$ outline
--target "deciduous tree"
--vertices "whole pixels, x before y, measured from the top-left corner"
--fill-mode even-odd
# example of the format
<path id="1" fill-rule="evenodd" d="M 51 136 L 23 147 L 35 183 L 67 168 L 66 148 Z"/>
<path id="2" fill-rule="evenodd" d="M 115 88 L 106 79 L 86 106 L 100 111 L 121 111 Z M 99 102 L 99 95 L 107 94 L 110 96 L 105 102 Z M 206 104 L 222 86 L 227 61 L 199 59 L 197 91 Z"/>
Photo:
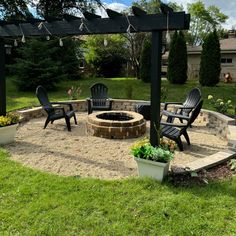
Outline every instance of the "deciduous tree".
<path id="1" fill-rule="evenodd" d="M 188 38 L 189 43 L 193 44 L 194 45 L 198 45 L 202 44 L 204 38 L 207 33 L 212 31 L 216 29 L 216 30 L 220 30 L 221 28 L 221 24 L 225 22 L 228 18 L 229 17 L 222 13 L 218 7 L 213 5 L 208 7 L 206 7 L 204 3 L 201 1 L 197 1 L 197 2 L 190 4 L 188 4 L 188 11 L 191 15 L 190 30 L 189 29 L 190 34 Z"/>

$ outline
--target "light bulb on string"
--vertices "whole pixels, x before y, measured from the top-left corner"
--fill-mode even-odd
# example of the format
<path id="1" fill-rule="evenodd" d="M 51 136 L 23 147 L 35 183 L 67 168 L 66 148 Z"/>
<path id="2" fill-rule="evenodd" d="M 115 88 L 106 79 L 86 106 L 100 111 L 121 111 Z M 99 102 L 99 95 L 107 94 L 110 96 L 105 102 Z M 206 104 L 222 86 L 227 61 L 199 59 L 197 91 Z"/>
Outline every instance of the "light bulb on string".
<path id="1" fill-rule="evenodd" d="M 79 28 L 80 31 L 83 31 L 84 25 L 84 23 L 82 21 Z"/>
<path id="2" fill-rule="evenodd" d="M 14 46 L 17 47 L 18 45 L 18 43 L 16 39 L 14 41 Z"/>
<path id="3" fill-rule="evenodd" d="M 167 44 L 170 44 L 171 38 L 169 30 L 166 32 L 166 40 Z"/>
<path id="4" fill-rule="evenodd" d="M 171 39 L 169 29 L 169 10 L 167 13 L 167 27 L 166 36 L 166 40 L 167 44 L 170 44 Z"/>
<path id="5" fill-rule="evenodd" d="M 62 39 L 60 37 L 59 42 L 60 47 L 64 47 L 62 46 L 64 45 Z"/>
<path id="6" fill-rule="evenodd" d="M 25 36 L 23 34 L 21 41 L 23 43 L 27 42 L 26 41 Z"/>
<path id="7" fill-rule="evenodd" d="M 108 44 L 108 43 L 107 39 L 104 39 L 104 43 L 103 41 L 105 48 Z"/>

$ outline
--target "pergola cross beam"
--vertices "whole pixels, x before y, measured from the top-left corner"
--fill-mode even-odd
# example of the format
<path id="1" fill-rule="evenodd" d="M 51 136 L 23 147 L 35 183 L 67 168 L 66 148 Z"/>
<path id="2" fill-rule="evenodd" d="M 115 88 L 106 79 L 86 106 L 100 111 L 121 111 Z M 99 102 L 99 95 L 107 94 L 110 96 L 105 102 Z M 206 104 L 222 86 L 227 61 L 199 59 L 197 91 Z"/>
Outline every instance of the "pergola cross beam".
<path id="1" fill-rule="evenodd" d="M 48 22 L 42 22 L 51 33 L 53 35 L 59 36 L 63 36 L 99 34 L 108 34 L 127 33 L 127 29 L 130 23 L 134 27 L 131 27 L 131 32 L 143 32 L 160 31 L 171 30 L 188 29 L 189 25 L 189 15 L 182 12 L 177 12 L 167 15 L 161 14 L 157 14 L 134 16 L 118 16 L 114 18 L 95 18 L 88 20 L 83 18 L 83 23 L 87 26 L 82 29 L 81 31 L 80 26 L 82 22 L 82 19 L 69 20 L 71 21 L 64 20 Z M 7 24 L 0 26 L 0 37 L 18 37 L 22 36 L 22 30 L 25 37 L 30 36 L 43 36 L 48 33 L 43 29 L 38 29 L 38 24 L 24 23 L 19 24 Z M 169 18 L 167 27 L 167 17 Z"/>

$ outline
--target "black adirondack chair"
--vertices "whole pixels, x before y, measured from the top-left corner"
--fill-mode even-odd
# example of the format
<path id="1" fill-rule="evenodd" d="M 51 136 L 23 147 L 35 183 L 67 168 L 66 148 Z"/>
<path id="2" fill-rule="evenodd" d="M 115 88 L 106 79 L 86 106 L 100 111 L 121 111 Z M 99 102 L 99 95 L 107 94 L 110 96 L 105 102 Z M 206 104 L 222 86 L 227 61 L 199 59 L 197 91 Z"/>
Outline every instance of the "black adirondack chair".
<path id="1" fill-rule="evenodd" d="M 189 116 L 190 112 L 194 109 L 199 102 L 201 98 L 201 92 L 199 88 L 193 88 L 189 93 L 186 98 L 185 102 L 182 103 L 178 102 L 165 102 L 164 105 L 164 109 L 161 115 L 167 116 L 167 122 L 173 122 L 176 114 L 182 115 L 185 116 Z M 176 111 L 174 112 L 168 111 L 168 105 L 180 105 Z M 182 123 L 183 122 L 182 118 L 179 117 L 179 119 Z"/>
<path id="2" fill-rule="evenodd" d="M 112 106 L 112 102 L 110 98 L 108 96 L 108 90 L 107 86 L 101 83 L 96 83 L 90 87 L 91 95 L 91 97 L 87 99 L 88 105 L 88 114 L 90 114 L 95 110 L 101 111 L 106 110 L 111 110 Z"/>
<path id="3" fill-rule="evenodd" d="M 187 130 L 195 120 L 199 114 L 201 110 L 203 103 L 202 99 L 196 106 L 194 110 L 191 112 L 190 116 L 188 116 L 177 114 L 176 113 L 175 118 L 178 118 L 182 120 L 186 120 L 187 121 L 186 124 L 180 123 L 181 124 L 177 124 L 170 122 L 161 122 L 161 136 L 164 136 L 176 142 L 180 150 L 183 151 L 183 144 L 181 140 L 181 138 L 182 134 L 185 138 L 189 146 L 190 144 L 190 140 L 188 135 Z"/>
<path id="4" fill-rule="evenodd" d="M 44 87 L 40 85 L 36 89 L 36 96 L 37 96 L 40 103 L 44 109 L 47 113 L 47 118 L 45 122 L 44 129 L 46 128 L 49 122 L 53 123 L 56 120 L 64 118 L 65 119 L 68 131 L 71 131 L 70 118 L 74 117 L 74 121 L 76 125 L 77 123 L 77 122 L 74 110 L 73 109 L 72 104 L 64 102 L 50 102 L 48 98 L 47 93 Z M 52 106 L 55 105 L 66 105 L 70 108 L 69 109 L 67 112 L 63 107 Z"/>

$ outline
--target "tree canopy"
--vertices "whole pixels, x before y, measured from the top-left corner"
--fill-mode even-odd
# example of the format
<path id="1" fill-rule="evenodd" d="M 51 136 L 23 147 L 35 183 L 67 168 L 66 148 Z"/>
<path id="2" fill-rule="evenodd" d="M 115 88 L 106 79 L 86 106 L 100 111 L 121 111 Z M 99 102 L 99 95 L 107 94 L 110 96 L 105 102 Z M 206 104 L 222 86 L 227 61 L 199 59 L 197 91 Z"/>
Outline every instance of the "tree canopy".
<path id="1" fill-rule="evenodd" d="M 85 44 L 85 55 L 86 61 L 93 69 L 95 75 L 100 76 L 109 77 L 118 76 L 122 67 L 122 63 L 126 61 L 127 57 L 125 39 L 119 35 L 96 35 L 92 36 L 87 36 Z"/>
<path id="2" fill-rule="evenodd" d="M 229 17 L 222 13 L 218 7 L 214 5 L 207 7 L 205 5 L 202 1 L 197 1 L 197 2 L 190 4 L 187 5 L 188 11 L 191 15 L 190 29 L 189 31 L 190 33 L 189 42 L 194 45 L 199 45 L 203 43 L 203 40 L 205 36 L 206 36 L 208 32 L 212 32 L 214 30 L 218 30 L 222 29 L 221 24 L 224 23 L 228 18 Z"/>

